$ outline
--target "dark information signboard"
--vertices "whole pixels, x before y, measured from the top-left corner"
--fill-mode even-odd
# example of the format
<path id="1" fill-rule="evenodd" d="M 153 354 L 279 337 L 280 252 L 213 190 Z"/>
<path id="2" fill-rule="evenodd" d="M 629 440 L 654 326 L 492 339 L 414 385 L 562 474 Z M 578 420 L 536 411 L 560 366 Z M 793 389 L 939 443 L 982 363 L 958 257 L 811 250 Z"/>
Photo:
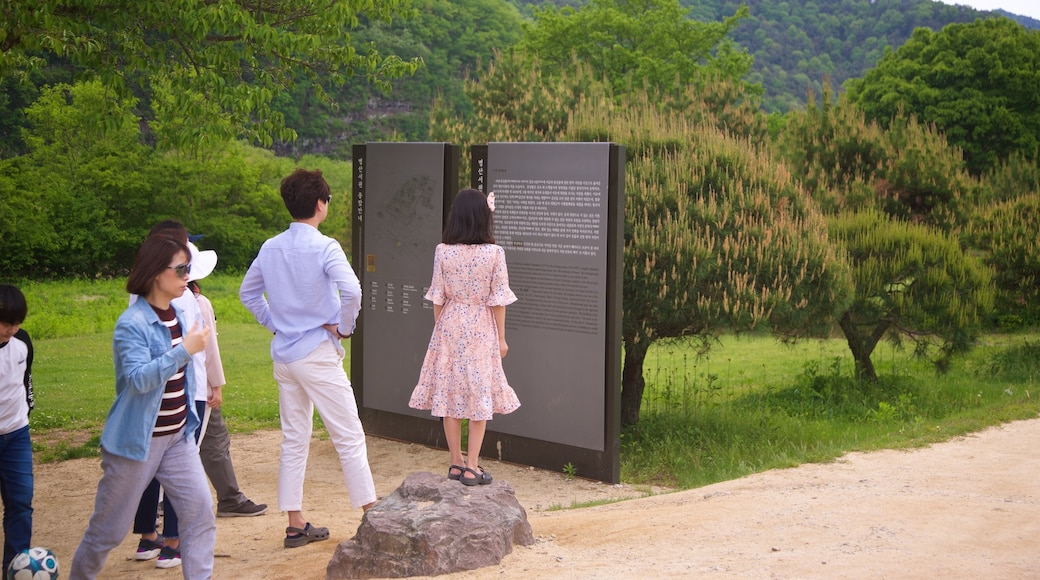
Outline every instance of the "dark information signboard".
<path id="1" fill-rule="evenodd" d="M 429 419 L 429 413 L 412 410 L 406 405 L 416 384 L 433 326 L 432 304 L 423 299 L 432 277 L 434 249 L 440 239 L 445 213 L 457 188 L 460 154 L 458 146 L 442 143 L 370 143 L 354 147 L 354 205 L 352 248 L 352 262 L 362 283 L 362 308 L 355 337 L 351 342 L 351 377 L 367 432 L 396 439 L 425 442 L 438 434 L 440 428 L 414 419 L 420 417 Z"/>
<path id="2" fill-rule="evenodd" d="M 609 143 L 493 143 L 472 151 L 472 178 L 476 188 L 496 192 L 495 241 L 505 249 L 511 286 L 519 301 L 507 308 L 506 325 L 510 351 L 504 362 L 506 374 L 521 400 L 522 409 L 489 422 L 485 445 L 496 445 L 509 460 L 557 470 L 570 463 L 582 475 L 612 482 L 619 480 L 621 272 L 623 244 L 623 147 Z"/>
<path id="3" fill-rule="evenodd" d="M 497 243 L 505 249 L 510 285 L 519 300 L 507 308 L 506 325 L 510 352 L 503 362 L 510 385 L 515 389 L 523 406 L 512 414 L 495 416 L 488 424 L 482 454 L 505 461 L 560 471 L 568 463 L 581 476 L 612 482 L 619 481 L 622 253 L 623 249 L 624 147 L 609 143 L 494 143 L 471 150 L 471 180 L 474 188 L 496 192 L 495 233 Z M 409 409 L 406 404 L 416 383 L 433 326 L 432 305 L 422 299 L 431 280 L 433 256 L 458 180 L 458 151 L 455 146 L 438 143 L 371 143 L 354 148 L 354 180 L 353 262 L 363 286 L 363 307 L 351 352 L 351 375 L 367 433 L 445 448 L 443 427 L 426 412 Z"/>

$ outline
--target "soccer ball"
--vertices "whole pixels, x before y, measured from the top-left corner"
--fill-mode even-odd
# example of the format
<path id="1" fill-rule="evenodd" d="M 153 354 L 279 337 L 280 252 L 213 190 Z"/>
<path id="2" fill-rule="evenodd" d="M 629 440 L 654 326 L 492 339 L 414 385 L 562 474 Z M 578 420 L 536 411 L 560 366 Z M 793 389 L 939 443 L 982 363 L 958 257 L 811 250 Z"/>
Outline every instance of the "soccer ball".
<path id="1" fill-rule="evenodd" d="M 16 555 L 12 560 L 8 568 L 6 575 L 7 580 L 56 580 L 59 576 L 59 566 L 57 558 L 51 550 L 40 547 L 32 547 Z"/>

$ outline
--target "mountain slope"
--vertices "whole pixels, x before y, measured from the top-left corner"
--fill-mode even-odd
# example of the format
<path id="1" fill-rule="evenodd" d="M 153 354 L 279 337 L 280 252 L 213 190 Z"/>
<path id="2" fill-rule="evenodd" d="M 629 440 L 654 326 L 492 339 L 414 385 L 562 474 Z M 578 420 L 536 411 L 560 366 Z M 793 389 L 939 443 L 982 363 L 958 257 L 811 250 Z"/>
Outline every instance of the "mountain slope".
<path id="1" fill-rule="evenodd" d="M 734 40 L 755 56 L 750 81 L 762 83 L 765 93 L 762 105 L 769 111 L 785 111 L 804 102 L 809 88 L 819 95 L 821 84 L 828 78 L 836 87 L 849 78 L 858 77 L 874 66 L 888 48 L 898 48 L 909 38 L 915 28 L 922 27 L 938 30 L 949 24 L 971 22 L 979 18 L 997 17 L 996 13 L 925 0 L 744 0 L 752 15 L 740 24 L 734 34 Z M 740 3 L 733 0 L 707 0 L 695 2 L 692 14 L 696 17 L 716 20 L 735 11 Z"/>
<path id="2" fill-rule="evenodd" d="M 1004 12 L 987 12 L 930 0 L 680 0 L 694 18 L 703 21 L 717 21 L 734 14 L 741 4 L 747 4 L 751 15 L 738 26 L 732 38 L 756 58 L 749 80 L 762 84 L 764 90 L 763 105 L 769 111 L 785 111 L 804 102 L 810 88 L 818 94 L 825 79 L 830 79 L 832 85 L 839 85 L 849 78 L 859 77 L 875 65 L 887 48 L 897 48 L 907 40 L 915 28 L 922 27 L 938 30 L 949 24 L 971 22 L 979 18 L 1008 17 L 1030 28 L 1040 28 L 1040 21 Z M 514 0 L 521 12 L 529 16 L 533 6 L 541 5 L 543 0 Z M 574 6 L 584 3 L 574 0 L 556 0 L 553 4 Z"/>

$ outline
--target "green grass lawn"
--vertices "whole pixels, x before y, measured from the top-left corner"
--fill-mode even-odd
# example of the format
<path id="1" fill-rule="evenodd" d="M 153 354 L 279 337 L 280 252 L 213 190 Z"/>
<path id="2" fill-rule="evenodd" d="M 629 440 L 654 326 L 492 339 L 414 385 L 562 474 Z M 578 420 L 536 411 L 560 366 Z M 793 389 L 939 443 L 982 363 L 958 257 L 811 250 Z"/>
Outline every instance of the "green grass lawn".
<path id="1" fill-rule="evenodd" d="M 81 337 L 34 340 L 35 357 L 33 370 L 36 405 L 31 424 L 34 429 L 61 428 L 65 429 L 100 428 L 115 396 L 112 354 L 112 332 Z M 270 333 L 256 323 L 218 323 L 219 339 L 227 384 L 224 389 L 224 412 L 229 428 L 248 431 L 258 428 L 279 428 L 277 385 L 273 378 L 269 349 Z"/>
<path id="2" fill-rule="evenodd" d="M 923 445 L 1010 420 L 1036 417 L 1040 410 L 1040 335 L 1034 334 L 986 335 L 971 353 L 956 360 L 949 373 L 939 376 L 931 365 L 887 343 L 880 345 L 873 358 L 880 377 L 876 384 L 853 379 L 853 362 L 843 339 L 809 340 L 786 346 L 767 336 L 727 336 L 702 357 L 684 341 L 658 344 L 651 348 L 646 365 L 647 385 L 639 424 L 622 435 L 622 476 L 627 481 L 695 487 L 768 469 L 833 459 L 849 451 Z"/>
<path id="3" fill-rule="evenodd" d="M 832 459 L 850 451 L 923 445 L 1011 420 L 1038 417 L 1040 403 L 1040 332 L 985 335 L 973 352 L 956 360 L 947 375 L 937 375 L 931 365 L 889 344 L 880 345 L 873 359 L 881 380 L 866 384 L 853 379 L 852 358 L 843 339 L 807 340 L 786 346 L 766 335 L 725 336 L 705 355 L 687 341 L 658 342 L 649 350 L 644 375 L 647 382 L 639 424 L 622 432 L 622 479 L 629 483 L 650 483 L 689 488 L 769 469 Z M 25 325 L 35 344 L 34 380 L 38 401 L 30 423 L 39 460 L 48 460 L 96 454 L 97 439 L 115 393 L 111 347 L 112 325 L 127 303 L 122 280 L 31 283 L 22 286 L 31 308 Z M 203 280 L 203 290 L 214 304 L 226 379 L 224 415 L 233 433 L 279 427 L 277 391 L 269 355 L 270 336 L 237 301 L 239 274 L 215 274 Z"/>

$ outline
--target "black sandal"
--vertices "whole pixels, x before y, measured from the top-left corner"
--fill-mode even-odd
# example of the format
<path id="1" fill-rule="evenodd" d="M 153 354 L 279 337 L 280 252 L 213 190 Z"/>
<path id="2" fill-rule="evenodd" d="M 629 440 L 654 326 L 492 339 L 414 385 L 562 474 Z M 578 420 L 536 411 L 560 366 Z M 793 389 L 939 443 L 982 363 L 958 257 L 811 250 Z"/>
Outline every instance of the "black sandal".
<path id="1" fill-rule="evenodd" d="M 450 465 L 447 477 L 450 480 L 459 481 L 466 467 L 452 464 L 454 465 Z M 451 473 L 456 470 L 460 473 Z"/>
<path id="2" fill-rule="evenodd" d="M 468 467 L 464 468 L 464 472 L 468 472 L 473 474 L 474 478 L 468 478 L 461 475 L 459 481 L 466 486 L 485 485 L 491 484 L 493 479 L 491 475 L 485 471 L 482 466 L 477 466 L 482 472 L 478 472 Z"/>

